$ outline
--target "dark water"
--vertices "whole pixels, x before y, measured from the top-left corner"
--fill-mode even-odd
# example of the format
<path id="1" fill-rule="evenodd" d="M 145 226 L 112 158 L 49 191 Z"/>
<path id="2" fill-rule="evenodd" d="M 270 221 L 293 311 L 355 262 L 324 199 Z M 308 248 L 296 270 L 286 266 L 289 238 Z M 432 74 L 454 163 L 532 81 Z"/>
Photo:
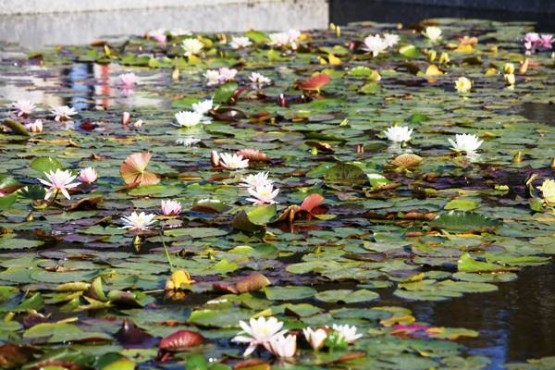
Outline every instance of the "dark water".
<path id="1" fill-rule="evenodd" d="M 344 25 L 350 22 L 365 21 L 369 20 L 379 22 L 396 23 L 400 22 L 405 24 L 416 23 L 424 19 L 441 17 L 448 18 L 487 19 L 501 21 L 529 21 L 537 23 L 536 31 L 541 32 L 555 32 L 555 14 L 544 12 L 528 12 L 469 8 L 440 6 L 404 4 L 392 1 L 370 0 L 330 0 L 330 22 L 340 25 Z"/>
<path id="2" fill-rule="evenodd" d="M 440 326 L 462 327 L 480 331 L 480 337 L 463 342 L 471 347 L 470 354 L 488 356 L 492 361 L 491 369 L 503 368 L 501 364 L 512 361 L 524 361 L 528 359 L 555 355 L 555 262 L 547 265 L 536 267 L 529 267 L 520 272 L 517 281 L 500 284 L 497 292 L 465 295 L 464 297 L 443 302 L 431 303 L 427 302 L 411 304 L 415 315 L 419 319 Z"/>

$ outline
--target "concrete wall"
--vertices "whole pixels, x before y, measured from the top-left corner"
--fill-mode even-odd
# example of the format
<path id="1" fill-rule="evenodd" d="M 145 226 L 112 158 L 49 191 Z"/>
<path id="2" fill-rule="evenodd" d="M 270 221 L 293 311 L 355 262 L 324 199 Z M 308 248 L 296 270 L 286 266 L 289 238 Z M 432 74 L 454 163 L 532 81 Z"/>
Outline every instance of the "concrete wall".
<path id="1" fill-rule="evenodd" d="M 44 13 L 67 12 L 80 12 L 87 11 L 133 9 L 143 9 L 169 7 L 177 7 L 239 3 L 248 4 L 274 1 L 276 0 L 0 0 L 0 14 L 29 14 Z"/>
<path id="2" fill-rule="evenodd" d="M 39 14 L 5 15 L 0 17 L 0 40 L 14 42 L 28 48 L 39 48 L 46 45 L 63 44 L 86 44 L 93 40 L 107 36 L 130 35 L 141 35 L 148 31 L 161 28 L 166 30 L 183 29 L 195 32 L 240 32 L 252 29 L 268 31 L 280 31 L 292 28 L 303 29 L 327 28 L 329 21 L 328 5 L 327 0 L 289 0 L 253 2 L 247 1 L 216 5 L 205 5 L 210 1 L 202 0 L 203 5 L 172 8 L 142 9 L 80 12 L 57 14 L 53 13 Z M 74 0 L 75 3 L 88 2 L 84 0 Z"/>

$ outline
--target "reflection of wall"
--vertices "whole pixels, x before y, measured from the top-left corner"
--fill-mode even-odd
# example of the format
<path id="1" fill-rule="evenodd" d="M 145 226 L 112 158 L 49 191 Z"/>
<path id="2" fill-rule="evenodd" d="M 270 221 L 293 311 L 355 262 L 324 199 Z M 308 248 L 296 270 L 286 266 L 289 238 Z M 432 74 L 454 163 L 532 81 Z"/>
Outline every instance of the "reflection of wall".
<path id="1" fill-rule="evenodd" d="M 300 1 L 285 0 L 276 2 L 232 4 L 216 6 L 203 6 L 176 8 L 167 8 L 143 10 L 132 10 L 31 15 L 0 16 L 0 39 L 19 43 L 26 47 L 33 48 L 55 44 L 80 44 L 87 43 L 104 35 L 118 35 L 143 34 L 149 30 L 161 28 L 168 29 L 186 29 L 196 32 L 218 32 L 245 31 L 252 28 L 262 30 L 275 30 L 325 28 L 328 23 L 328 9 L 327 0 L 306 0 Z M 86 3 L 84 0 L 77 3 Z"/>

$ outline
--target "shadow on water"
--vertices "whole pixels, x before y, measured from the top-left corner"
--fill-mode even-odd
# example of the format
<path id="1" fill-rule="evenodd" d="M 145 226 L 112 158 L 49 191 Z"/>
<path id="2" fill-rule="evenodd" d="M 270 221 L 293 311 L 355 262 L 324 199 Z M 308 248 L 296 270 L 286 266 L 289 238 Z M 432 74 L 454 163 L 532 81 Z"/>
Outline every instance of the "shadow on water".
<path id="1" fill-rule="evenodd" d="M 555 104 L 535 103 L 525 103 L 521 105 L 521 110 L 519 113 L 526 118 L 531 121 L 545 124 L 555 126 Z"/>
<path id="2" fill-rule="evenodd" d="M 490 369 L 502 368 L 504 363 L 548 356 L 552 355 L 555 344 L 555 296 L 552 291 L 555 284 L 555 262 L 543 266 L 526 268 L 519 274 L 519 278 L 515 281 L 498 285 L 498 291 L 484 294 L 468 294 L 461 298 L 440 302 L 413 302 L 405 305 L 412 309 L 416 319 L 438 326 L 462 327 L 479 331 L 479 337 L 461 341 L 470 347 L 469 354 L 488 356 L 492 362 Z M 404 304 L 394 297 L 389 296 L 381 303 Z"/>
<path id="3" fill-rule="evenodd" d="M 343 25 L 350 22 L 369 21 L 395 23 L 399 22 L 406 23 L 415 23 L 427 18 L 456 18 L 479 19 L 487 19 L 507 22 L 512 21 L 528 21 L 537 23 L 536 30 L 540 32 L 555 32 L 555 14 L 543 12 L 530 12 L 469 8 L 445 6 L 410 4 L 376 0 L 330 0 L 330 21 L 336 24 Z"/>

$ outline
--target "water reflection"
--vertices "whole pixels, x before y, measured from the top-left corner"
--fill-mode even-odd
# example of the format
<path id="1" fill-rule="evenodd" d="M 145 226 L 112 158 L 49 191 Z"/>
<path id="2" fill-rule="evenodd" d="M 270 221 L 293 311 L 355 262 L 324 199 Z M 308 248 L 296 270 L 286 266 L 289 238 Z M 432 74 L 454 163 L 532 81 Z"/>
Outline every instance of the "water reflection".
<path id="1" fill-rule="evenodd" d="M 106 109 L 112 106 L 119 105 L 125 108 L 142 107 L 158 107 L 169 106 L 170 102 L 158 96 L 153 96 L 139 87 L 133 91 L 118 89 L 117 82 L 118 76 L 124 72 L 121 66 L 113 64 L 102 65 L 87 63 L 76 63 L 70 66 L 65 66 L 45 75 L 46 70 L 41 67 L 28 66 L 22 74 L 5 75 L 0 78 L 0 98 L 11 102 L 21 100 L 29 100 L 44 109 L 54 106 L 60 106 L 67 105 L 79 111 L 84 110 L 92 110 L 100 108 Z M 149 75 L 148 80 L 141 82 L 145 85 L 161 80 L 164 76 L 160 73 L 153 75 Z"/>
<path id="2" fill-rule="evenodd" d="M 555 327 L 555 297 L 552 292 L 555 285 L 555 262 L 544 266 L 527 268 L 519 274 L 518 280 L 512 282 L 499 284 L 497 292 L 482 294 L 469 294 L 461 298 L 438 303 L 416 302 L 409 305 L 419 320 L 432 323 L 439 326 L 462 327 L 477 330 L 481 333 L 478 338 L 462 341 L 470 346 L 469 354 L 488 356 L 492 361 L 491 369 L 503 368 L 504 363 L 512 361 L 520 361 L 552 355 L 555 347 L 555 331 L 551 330 Z"/>

